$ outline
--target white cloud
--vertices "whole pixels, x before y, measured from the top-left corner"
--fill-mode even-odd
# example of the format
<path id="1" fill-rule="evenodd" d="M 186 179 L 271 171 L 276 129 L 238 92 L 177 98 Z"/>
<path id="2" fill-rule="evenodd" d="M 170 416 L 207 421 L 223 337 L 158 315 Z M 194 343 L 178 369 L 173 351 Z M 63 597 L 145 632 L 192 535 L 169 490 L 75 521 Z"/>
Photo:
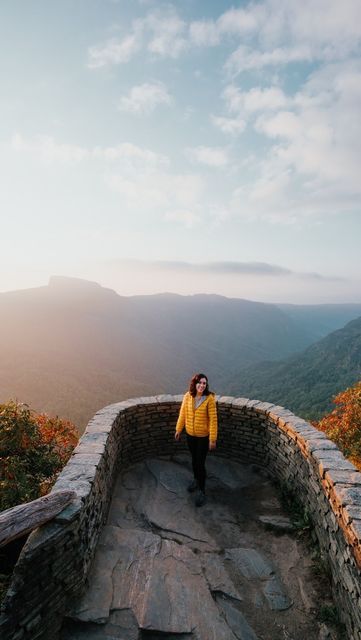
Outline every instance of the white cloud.
<path id="1" fill-rule="evenodd" d="M 218 29 L 220 33 L 228 35 L 245 35 L 254 32 L 258 29 L 260 24 L 264 21 L 264 17 L 266 13 L 265 6 L 260 3 L 256 5 L 254 3 L 250 9 L 231 9 L 227 11 L 218 18 L 217 23 Z"/>
<path id="2" fill-rule="evenodd" d="M 234 85 L 228 85 L 224 91 L 223 95 L 228 111 L 232 113 L 239 113 L 260 111 L 267 110 L 273 110 L 285 107 L 288 103 L 288 98 L 280 88 L 276 87 L 271 87 L 265 88 L 255 87 L 248 91 L 241 91 Z"/>
<path id="3" fill-rule="evenodd" d="M 258 132 L 266 134 L 268 137 L 273 138 L 281 137 L 290 139 L 294 138 L 298 135 L 302 135 L 302 124 L 299 117 L 295 113 L 288 111 L 282 111 L 273 116 L 265 115 L 258 117 L 255 123 L 255 128 Z"/>
<path id="4" fill-rule="evenodd" d="M 106 66 L 112 64 L 123 64 L 129 62 L 140 49 L 141 47 L 140 37 L 139 33 L 133 33 L 119 41 L 113 38 L 103 45 L 100 45 L 89 47 L 88 52 L 88 67 L 94 69 Z"/>
<path id="5" fill-rule="evenodd" d="M 284 278 L 297 277 L 304 278 L 308 280 L 317 280 L 338 282 L 345 279 L 331 275 L 326 275 L 316 272 L 299 272 L 287 267 L 272 263 L 258 262 L 224 261 L 202 262 L 190 262 L 178 260 L 160 260 L 154 261 L 136 260 L 117 260 L 110 263 L 113 267 L 127 267 L 133 270 L 140 270 L 145 272 L 154 271 L 159 271 L 173 273 L 190 274 L 194 276 L 201 274 L 212 276 L 218 275 L 225 276 L 255 276 L 260 278 L 267 277 Z M 190 226 L 194 226 L 193 213 L 187 212 L 172 212 L 169 216 L 169 220 L 177 220 L 177 214 L 179 213 L 179 220 L 189 219 Z"/>
<path id="6" fill-rule="evenodd" d="M 104 184 L 119 196 L 121 211 L 136 215 L 144 215 L 162 219 L 173 219 L 187 226 L 194 224 L 204 216 L 205 181 L 201 176 L 190 173 L 173 173 L 170 168 L 168 158 L 149 149 L 129 143 L 122 143 L 114 146 L 89 148 L 57 142 L 53 137 L 40 135 L 32 138 L 26 138 L 17 132 L 13 137 L 6 151 L 17 155 L 22 154 L 33 168 L 38 163 L 44 164 L 57 173 L 59 165 L 72 170 L 75 164 L 80 169 L 77 175 L 81 176 L 81 164 L 87 175 L 91 175 L 93 180 L 99 177 L 99 185 Z"/>
<path id="7" fill-rule="evenodd" d="M 136 54 L 145 49 L 157 57 L 166 57 L 177 58 L 182 53 L 189 48 L 189 41 L 187 37 L 187 23 L 181 19 L 174 8 L 170 6 L 166 9 L 149 11 L 145 17 L 134 20 L 127 35 L 120 39 L 112 38 L 104 44 L 89 46 L 88 51 L 88 67 L 94 69 L 106 66 L 128 63 Z"/>
<path id="8" fill-rule="evenodd" d="M 221 43 L 224 38 L 229 38 L 229 36 L 243 37 L 256 32 L 260 25 L 264 20 L 266 13 L 264 6 L 260 4 L 253 5 L 251 9 L 231 9 L 220 15 L 217 20 L 203 20 L 191 22 L 189 26 L 189 35 L 191 43 L 197 46 L 208 46 L 212 47 Z"/>
<path id="9" fill-rule="evenodd" d="M 227 165 L 229 161 L 227 150 L 221 147 L 211 147 L 197 146 L 199 147 L 189 148 L 186 150 L 186 154 L 193 162 L 206 165 L 210 167 L 223 167 Z"/>
<path id="10" fill-rule="evenodd" d="M 201 177 L 189 174 L 174 174 L 157 171 L 134 171 L 125 176 L 124 173 L 112 173 L 107 175 L 107 183 L 112 189 L 123 197 L 126 206 L 132 208 L 136 213 L 145 212 L 168 217 L 177 211 L 177 220 L 189 224 L 190 218 L 188 212 L 192 212 L 193 222 L 199 214 L 204 192 L 204 183 Z M 182 219 L 179 212 L 182 212 Z"/>
<path id="11" fill-rule="evenodd" d="M 216 25 L 215 25 L 214 21 L 208 20 L 210 21 L 195 21 L 190 24 L 189 29 L 189 33 L 191 42 L 197 46 L 214 46 L 220 44 L 220 35 Z"/>
<path id="12" fill-rule="evenodd" d="M 336 186 L 339 194 L 347 195 L 347 208 L 350 208 L 349 195 L 361 194 L 361 187 L 359 177 L 359 169 L 361 158 L 361 124 L 359 116 L 359 103 L 361 92 L 361 68 L 357 69 L 353 63 L 340 65 L 331 65 L 313 73 L 301 92 L 297 94 L 293 111 L 281 111 L 275 115 L 263 114 L 256 122 L 256 128 L 268 137 L 277 141 L 271 152 L 276 160 L 293 169 L 300 177 L 312 179 L 313 189 L 324 190 L 327 186 L 334 190 Z"/>
<path id="13" fill-rule="evenodd" d="M 244 71 L 257 70 L 267 66 L 278 66 L 288 64 L 294 62 L 311 62 L 315 57 L 310 48 L 306 45 L 295 47 L 280 47 L 270 50 L 264 51 L 254 48 L 247 47 L 242 45 L 237 50 L 232 53 L 225 64 L 225 68 L 231 76 L 235 76 Z"/>
<path id="14" fill-rule="evenodd" d="M 170 162 L 166 156 L 156 153 L 146 148 L 137 146 L 132 143 L 122 143 L 112 147 L 96 147 L 91 151 L 91 155 L 113 161 L 122 160 L 128 161 L 133 164 L 137 163 L 141 163 L 147 167 L 167 166 Z"/>
<path id="15" fill-rule="evenodd" d="M 15 133 L 11 141 L 11 147 L 14 152 L 31 154 L 32 156 L 45 163 L 59 162 L 65 164 L 71 163 L 72 164 L 81 162 L 88 157 L 89 151 L 85 148 L 77 145 L 57 142 L 50 136 L 38 136 L 32 139 L 26 139 L 19 133 Z"/>
<path id="16" fill-rule="evenodd" d="M 159 105 L 171 105 L 172 99 L 164 84 L 160 82 L 156 82 L 154 83 L 146 83 L 132 87 L 128 95 L 121 98 L 118 107 L 120 111 L 123 111 L 138 115 L 150 114 Z"/>
<path id="17" fill-rule="evenodd" d="M 10 147 L 14 152 L 26 154 L 31 157 L 33 161 L 37 160 L 47 164 L 58 163 L 71 165 L 88 160 L 99 160 L 114 163 L 120 163 L 124 167 L 130 167 L 138 170 L 140 166 L 144 168 L 153 169 L 167 166 L 169 162 L 168 158 L 162 154 L 158 154 L 146 148 L 137 146 L 132 143 L 122 143 L 118 145 L 110 147 L 99 147 L 89 148 L 69 143 L 63 143 L 56 141 L 52 136 L 39 135 L 32 138 L 25 138 L 21 133 L 16 133 L 12 138 Z"/>
<path id="18" fill-rule="evenodd" d="M 246 122 L 242 117 L 232 118 L 224 117 L 220 116 L 216 116 L 212 115 L 211 118 L 212 123 L 224 133 L 232 135 L 237 135 L 243 132 L 246 127 Z"/>
<path id="19" fill-rule="evenodd" d="M 305 0 L 301 3 L 294 0 L 289 3 L 289 9 L 285 8 L 284 31 L 290 28 L 290 37 L 302 41 L 308 41 L 319 46 L 331 47 L 331 57 L 347 55 L 356 49 L 360 42 L 361 5 L 358 0 L 345 0 L 341 3 L 336 0 Z"/>
<path id="20" fill-rule="evenodd" d="M 359 108 L 361 97 L 361 62 L 352 60 L 319 65 L 295 94 L 287 95 L 278 87 L 254 87 L 247 91 L 242 91 L 234 84 L 227 86 L 223 95 L 228 113 L 244 122 L 264 138 L 263 156 L 256 156 L 248 169 L 253 177 L 250 183 L 243 183 L 234 191 L 230 208 L 233 214 L 258 218 L 266 218 L 279 222 L 293 222 L 312 215 L 317 221 L 330 215 L 351 212 L 359 212 L 361 189 L 359 170 L 361 159 L 361 121 L 359 115 Z M 227 132 L 227 120 L 232 121 L 232 117 L 217 121 L 213 115 L 212 121 Z M 230 122 L 229 133 L 233 129 Z"/>
<path id="21" fill-rule="evenodd" d="M 273 167 L 269 164 L 265 163 L 262 173 L 259 178 L 255 179 L 251 183 L 240 186 L 234 190 L 231 197 L 230 208 L 234 215 L 248 219 L 267 219 L 275 223 L 290 224 L 295 223 L 299 214 L 299 210 L 295 211 L 295 205 L 290 188 L 291 184 L 291 177 L 290 173 L 278 167 Z"/>
<path id="22" fill-rule="evenodd" d="M 278 66 L 296 62 L 328 61 L 344 59 L 360 51 L 361 35 L 359 27 L 361 20 L 361 5 L 359 0 L 321 0 L 289 0 L 281 2 L 277 0 L 265 0 L 257 3 L 250 2 L 241 8 L 227 10 L 215 20 L 199 20 L 188 23 L 180 17 L 175 7 L 171 5 L 150 11 L 145 17 L 133 21 L 127 36 L 119 40 L 113 39 L 104 44 L 89 47 L 89 68 L 128 62 L 142 47 L 158 57 L 176 58 L 193 47 L 214 47 L 226 42 L 238 40 L 238 47 L 229 57 L 225 65 L 226 70 L 233 76 L 247 70 L 254 70 L 269 66 Z"/>
<path id="23" fill-rule="evenodd" d="M 272 220 L 276 222 L 295 222 L 305 217 L 321 220 L 331 215 L 349 212 L 359 212 L 361 189 L 359 170 L 361 158 L 361 124 L 359 116 L 359 107 L 361 91 L 361 65 L 345 62 L 341 64 L 325 66 L 313 73 L 302 89 L 288 101 L 289 110 L 264 111 L 254 122 L 255 129 L 269 141 L 269 149 L 263 161 L 259 160 L 255 178 L 250 183 L 242 185 L 234 190 L 230 207 L 235 215 Z"/>
<path id="24" fill-rule="evenodd" d="M 144 20 L 140 21 L 143 28 L 148 34 L 148 38 L 147 49 L 156 56 L 176 58 L 188 48 L 188 41 L 186 37 L 186 23 L 178 15 L 176 11 L 172 6 L 164 10 L 159 10 L 149 13 Z"/>
<path id="25" fill-rule="evenodd" d="M 254 87 L 248 91 L 242 91 L 233 84 L 227 86 L 223 92 L 222 96 L 225 102 L 228 113 L 237 115 L 235 117 L 211 116 L 211 120 L 215 126 L 219 128 L 222 132 L 233 135 L 237 135 L 243 132 L 251 115 L 257 112 L 268 111 L 275 111 L 289 104 L 290 100 L 279 87 L 268 87 L 264 88 L 258 87 Z"/>
<path id="26" fill-rule="evenodd" d="M 244 42 L 230 55 L 225 65 L 226 70 L 233 76 L 248 70 L 257 70 L 267 66 L 278 66 L 296 62 L 303 62 L 341 60 L 360 51 L 361 37 L 360 25 L 361 17 L 361 3 L 357 0 L 347 0 L 342 4 L 337 0 L 306 0 L 302 2 L 298 0 L 288 0 L 284 3 L 277 0 L 266 0 L 260 4 L 248 4 L 243 17 L 249 21 L 250 31 L 253 41 L 249 40 L 248 45 Z M 233 33 L 232 16 L 226 23 L 226 32 Z M 217 21 L 220 25 L 226 17 L 227 13 Z"/>

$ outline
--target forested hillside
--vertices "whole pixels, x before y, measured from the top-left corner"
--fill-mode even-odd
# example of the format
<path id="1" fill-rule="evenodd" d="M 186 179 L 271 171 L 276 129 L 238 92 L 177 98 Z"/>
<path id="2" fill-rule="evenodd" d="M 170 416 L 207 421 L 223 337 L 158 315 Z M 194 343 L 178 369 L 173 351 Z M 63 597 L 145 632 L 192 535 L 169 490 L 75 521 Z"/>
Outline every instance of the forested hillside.
<path id="1" fill-rule="evenodd" d="M 231 394 L 239 394 L 273 402 L 285 406 L 294 412 L 308 418 L 317 418 L 332 408 L 332 397 L 344 389 L 354 384 L 361 379 L 361 317 L 350 322 L 343 328 L 334 332 L 308 348 L 304 352 L 277 363 L 273 362 L 260 363 L 247 368 L 239 373 L 235 382 L 230 385 Z"/>

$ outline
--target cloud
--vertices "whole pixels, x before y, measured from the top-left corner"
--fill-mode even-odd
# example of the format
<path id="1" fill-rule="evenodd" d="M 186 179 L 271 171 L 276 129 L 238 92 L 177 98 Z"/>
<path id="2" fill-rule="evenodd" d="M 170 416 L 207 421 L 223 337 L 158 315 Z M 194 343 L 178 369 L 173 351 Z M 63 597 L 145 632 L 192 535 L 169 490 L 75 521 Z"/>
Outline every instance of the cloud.
<path id="1" fill-rule="evenodd" d="M 262 51 L 241 45 L 236 51 L 231 54 L 225 64 L 225 70 L 233 77 L 239 75 L 241 72 L 261 69 L 267 66 L 278 66 L 292 63 L 293 62 L 311 62 L 315 57 L 308 46 L 276 48 L 268 51 Z"/>
<path id="2" fill-rule="evenodd" d="M 312 183 L 314 189 L 337 187 L 339 194 L 360 195 L 361 191 L 358 168 L 361 160 L 361 124 L 359 116 L 359 106 L 361 94 L 361 65 L 356 65 L 352 62 L 339 65 L 328 65 L 314 72 L 301 90 L 294 98 L 292 111 L 280 111 L 275 114 L 264 114 L 258 118 L 255 124 L 256 130 L 276 142 L 271 151 L 273 159 L 296 172 L 298 176 L 313 180 L 308 183 L 308 191 Z"/>
<path id="3" fill-rule="evenodd" d="M 88 68 L 94 69 L 111 65 L 127 64 L 135 55 L 145 49 L 156 58 L 163 57 L 177 58 L 189 48 L 189 40 L 187 36 L 187 23 L 181 19 L 173 6 L 165 8 L 149 11 L 145 17 L 134 20 L 127 35 L 119 39 L 111 38 L 104 44 L 89 46 L 88 51 Z"/>
<path id="4" fill-rule="evenodd" d="M 151 59 L 166 58 L 177 59 L 183 54 L 202 47 L 219 47 L 225 44 L 236 46 L 224 63 L 224 68 L 229 77 L 234 78 L 243 73 L 272 67 L 277 69 L 290 64 L 340 61 L 359 54 L 361 45 L 361 35 L 359 27 L 361 20 L 361 6 L 359 0 L 345 0 L 342 4 L 337 0 L 290 0 L 283 2 L 271 0 L 256 3 L 250 2 L 241 8 L 227 10 L 215 20 L 198 20 L 188 22 L 181 17 L 175 7 L 171 5 L 149 10 L 145 17 L 133 20 L 126 35 L 118 39 L 112 38 L 103 44 L 90 46 L 88 50 L 88 68 L 93 69 L 107 66 L 127 63 L 139 52 L 146 51 L 153 55 Z"/>
<path id="5" fill-rule="evenodd" d="M 68 169 L 73 169 L 75 165 L 80 168 L 82 164 L 86 172 L 95 178 L 118 196 L 122 211 L 136 215 L 151 216 L 188 227 L 195 225 L 204 218 L 206 191 L 204 177 L 190 173 L 175 173 L 171 171 L 169 159 L 164 155 L 156 153 L 149 149 L 129 143 L 124 143 L 108 147 L 98 147 L 88 148 L 70 144 L 63 144 L 48 136 L 36 136 L 28 139 L 17 133 L 10 142 L 10 151 L 15 154 L 23 154 L 34 167 L 37 163 L 53 166 L 56 171 L 60 165 Z"/>
<path id="6" fill-rule="evenodd" d="M 54 138 L 50 136 L 41 135 L 30 139 L 23 137 L 20 133 L 16 133 L 12 138 L 11 143 L 12 150 L 18 153 L 25 153 L 30 154 L 43 162 L 47 163 L 58 162 L 66 164 L 75 164 L 80 162 L 88 157 L 89 151 L 85 148 L 74 144 L 60 143 L 56 142 Z"/>
<path id="7" fill-rule="evenodd" d="M 280 88 L 274 86 L 262 88 L 260 87 L 254 87 L 247 91 L 241 91 L 236 85 L 232 84 L 227 86 L 222 93 L 222 97 L 225 103 L 227 111 L 232 116 L 211 116 L 211 120 L 215 126 L 219 128 L 224 133 L 235 135 L 242 133 L 245 129 L 248 121 L 250 117 L 258 112 L 276 111 L 280 108 L 283 108 L 289 104 L 290 100 Z"/>
<path id="8" fill-rule="evenodd" d="M 211 147 L 197 146 L 199 147 L 189 148 L 186 150 L 186 154 L 192 162 L 205 165 L 211 167 L 218 168 L 226 166 L 229 162 L 227 150 L 223 148 L 219 147 Z"/>
<path id="9" fill-rule="evenodd" d="M 197 46 L 214 46 L 220 44 L 220 34 L 214 21 L 209 20 L 207 21 L 195 21 L 190 24 L 189 29 L 189 34 L 191 42 Z"/>
<path id="10" fill-rule="evenodd" d="M 32 138 L 25 138 L 21 133 L 16 133 L 12 138 L 10 144 L 11 149 L 16 153 L 22 153 L 32 157 L 33 159 L 47 164 L 60 163 L 66 165 L 72 165 L 91 160 L 100 160 L 109 163 L 121 163 L 122 167 L 132 168 L 138 171 L 140 166 L 150 169 L 168 166 L 169 162 L 167 157 L 131 143 L 123 143 L 110 147 L 96 147 L 90 148 L 68 143 L 63 143 L 59 142 L 50 136 L 42 135 L 35 136 Z"/>
<path id="11" fill-rule="evenodd" d="M 247 274 L 256 275 L 287 276 L 292 273 L 289 269 L 276 265 L 260 262 L 236 262 L 226 261 L 224 262 L 220 262 L 206 263 L 202 265 L 197 265 L 197 267 L 210 273 L 225 274 Z"/>
<path id="12" fill-rule="evenodd" d="M 300 62 L 330 61 L 343 60 L 359 52 L 361 39 L 359 25 L 361 21 L 361 6 L 359 0 L 345 0 L 341 3 L 337 0 L 289 0 L 285 3 L 274 0 L 265 0 L 257 3 L 250 2 L 241 8 L 233 8 L 226 11 L 215 20 L 199 20 L 187 22 L 181 18 L 175 7 L 171 5 L 151 10 L 144 17 L 133 21 L 127 35 L 118 40 L 113 38 L 104 44 L 88 47 L 88 66 L 93 69 L 111 64 L 123 64 L 130 61 L 142 48 L 153 54 L 155 58 L 164 57 L 175 58 L 195 48 L 218 46 L 235 42 L 236 48 L 225 62 L 225 69 L 233 77 L 245 71 L 254 70 Z"/>
<path id="13" fill-rule="evenodd" d="M 298 272 L 283 266 L 262 262 L 220 261 L 198 263 L 194 263 L 185 261 L 170 261 L 164 260 L 160 261 L 120 260 L 117 264 L 148 271 L 153 269 L 158 271 L 191 275 L 195 275 L 200 274 L 212 276 L 244 276 L 286 278 L 301 278 L 307 280 L 334 281 L 344 281 L 341 277 L 326 276 L 318 273 Z"/>
<path id="14" fill-rule="evenodd" d="M 336 0 L 306 0 L 302 3 L 297 0 L 289 0 L 283 3 L 272 0 L 267 0 L 257 4 L 250 3 L 238 14 L 236 9 L 224 14 L 217 21 L 218 28 L 226 35 L 236 34 L 238 25 L 242 28 L 244 36 L 248 36 L 248 44 L 244 41 L 229 57 L 225 64 L 225 69 L 233 76 L 245 71 L 300 62 L 343 60 L 360 50 L 361 35 L 359 27 L 361 16 L 361 7 L 358 0 L 347 0 L 342 5 Z"/>
<path id="15" fill-rule="evenodd" d="M 291 191 L 291 174 L 277 166 L 272 166 L 271 162 L 262 166 L 260 176 L 252 181 L 234 189 L 230 202 L 230 209 L 234 216 L 249 219 L 267 219 L 274 223 L 291 224 L 296 222 L 300 212 L 297 201 Z"/>
<path id="16" fill-rule="evenodd" d="M 282 111 L 272 116 L 266 115 L 260 116 L 255 123 L 255 128 L 259 133 L 263 133 L 271 138 L 279 138 L 293 139 L 298 135 L 302 135 L 302 124 L 298 115 L 291 111 Z"/>
<path id="17" fill-rule="evenodd" d="M 121 40 L 111 39 L 106 44 L 89 47 L 88 52 L 88 67 L 91 69 L 95 69 L 112 64 L 124 64 L 130 61 L 141 48 L 140 35 L 136 32 L 127 36 Z"/>
<path id="18" fill-rule="evenodd" d="M 230 35 L 239 35 L 243 36 L 257 31 L 266 18 L 266 13 L 265 4 L 259 3 L 258 5 L 250 4 L 250 8 L 240 9 L 233 9 L 228 10 L 219 17 L 217 21 L 218 30 L 221 34 Z"/>
<path id="19" fill-rule="evenodd" d="M 232 118 L 221 116 L 217 116 L 211 115 L 211 122 L 224 133 L 232 135 L 238 135 L 244 131 L 246 127 L 246 121 L 242 117 Z"/>
<path id="20" fill-rule="evenodd" d="M 224 39 L 230 36 L 239 37 L 243 37 L 256 32 L 265 14 L 264 6 L 261 3 L 256 6 L 255 5 L 250 9 L 231 9 L 220 15 L 217 20 L 201 20 L 191 22 L 189 26 L 189 35 L 191 43 L 196 46 L 211 47 L 221 44 Z"/>
<path id="21" fill-rule="evenodd" d="M 165 86 L 162 82 L 155 82 L 153 83 L 146 83 L 132 87 L 128 95 L 121 98 L 118 107 L 120 111 L 128 112 L 133 114 L 140 115 L 149 114 L 155 110 L 158 105 L 171 105 L 172 99 Z"/>
<path id="22" fill-rule="evenodd" d="M 127 174 L 115 172 L 109 173 L 106 178 L 107 183 L 114 191 L 120 195 L 127 210 L 133 210 L 138 214 L 143 212 L 154 215 L 168 221 L 176 221 L 187 227 L 194 225 L 201 219 L 203 210 L 204 182 L 202 178 L 189 174 L 174 174 L 162 171 L 140 171 L 132 171 Z"/>
<path id="23" fill-rule="evenodd" d="M 241 114 L 243 113 L 278 109 L 287 106 L 289 100 L 282 90 L 278 87 L 273 86 L 264 88 L 258 87 L 254 87 L 248 91 L 241 91 L 236 85 L 229 85 L 224 89 L 222 96 L 226 103 L 227 108 L 229 112 Z"/>
<path id="24" fill-rule="evenodd" d="M 140 147 L 132 143 L 122 143 L 112 147 L 96 147 L 90 151 L 91 156 L 95 158 L 100 158 L 111 161 L 118 161 L 127 162 L 133 167 L 138 168 L 140 164 L 149 168 L 165 167 L 169 165 L 169 159 L 165 156 L 143 147 Z"/>
<path id="25" fill-rule="evenodd" d="M 292 223 L 308 217 L 320 220 L 332 215 L 359 211 L 361 190 L 359 171 L 361 156 L 361 122 L 359 116 L 359 106 L 361 98 L 361 61 L 352 60 L 321 65 L 314 70 L 295 94 L 286 94 L 277 87 L 256 87 L 244 92 L 234 84 L 227 86 L 222 95 L 228 112 L 242 120 L 259 135 L 263 137 L 263 155 L 255 157 L 249 169 L 252 173 L 252 180 L 243 181 L 233 191 L 229 208 L 234 215 L 252 219 L 266 219 L 280 223 Z"/>
<path id="26" fill-rule="evenodd" d="M 186 37 L 186 23 L 178 15 L 176 11 L 172 6 L 164 10 L 157 10 L 151 13 L 142 21 L 142 25 L 145 30 L 149 32 L 149 38 L 147 46 L 148 51 L 160 57 L 167 57 L 176 58 L 188 48 L 188 41 Z"/>

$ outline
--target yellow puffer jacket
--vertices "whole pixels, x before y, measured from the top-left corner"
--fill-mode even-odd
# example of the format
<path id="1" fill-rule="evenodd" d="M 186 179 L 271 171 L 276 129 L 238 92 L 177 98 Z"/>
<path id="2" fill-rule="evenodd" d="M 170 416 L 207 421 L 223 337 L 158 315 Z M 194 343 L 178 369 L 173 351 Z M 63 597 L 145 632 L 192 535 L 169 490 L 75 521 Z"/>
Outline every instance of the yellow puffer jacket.
<path id="1" fill-rule="evenodd" d="M 194 399 L 188 391 L 184 396 L 181 407 L 176 427 L 176 432 L 181 433 L 185 425 L 187 434 L 194 436 L 201 437 L 209 435 L 211 442 L 216 442 L 217 438 L 217 417 L 216 402 L 214 394 L 209 394 L 196 410 L 195 408 Z"/>

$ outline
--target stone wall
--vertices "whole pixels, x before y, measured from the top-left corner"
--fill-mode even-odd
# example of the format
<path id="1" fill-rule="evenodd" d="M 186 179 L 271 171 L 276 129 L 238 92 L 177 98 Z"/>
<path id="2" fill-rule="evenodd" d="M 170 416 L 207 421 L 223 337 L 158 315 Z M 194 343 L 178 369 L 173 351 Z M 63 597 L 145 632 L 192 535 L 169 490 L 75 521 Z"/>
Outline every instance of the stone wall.
<path id="1" fill-rule="evenodd" d="M 67 607 L 82 589 L 108 509 L 114 480 L 119 470 L 150 456 L 169 455 L 185 447 L 184 438 L 180 444 L 174 442 L 174 432 L 181 396 L 158 396 L 131 400 L 108 406 L 98 412 L 90 422 L 71 459 L 59 477 L 53 491 L 70 488 L 77 493 L 78 499 L 50 523 L 38 529 L 30 535 L 16 566 L 0 620 L 0 636 L 6 640 L 55 639 Z M 221 397 L 217 399 L 220 428 L 217 453 L 236 460 L 264 465 L 275 479 L 287 484 L 297 495 L 311 515 L 321 548 L 328 557 L 333 579 L 334 594 L 351 640 L 361 640 L 361 475 L 326 437 L 307 423 L 281 407 L 242 398 Z"/>

